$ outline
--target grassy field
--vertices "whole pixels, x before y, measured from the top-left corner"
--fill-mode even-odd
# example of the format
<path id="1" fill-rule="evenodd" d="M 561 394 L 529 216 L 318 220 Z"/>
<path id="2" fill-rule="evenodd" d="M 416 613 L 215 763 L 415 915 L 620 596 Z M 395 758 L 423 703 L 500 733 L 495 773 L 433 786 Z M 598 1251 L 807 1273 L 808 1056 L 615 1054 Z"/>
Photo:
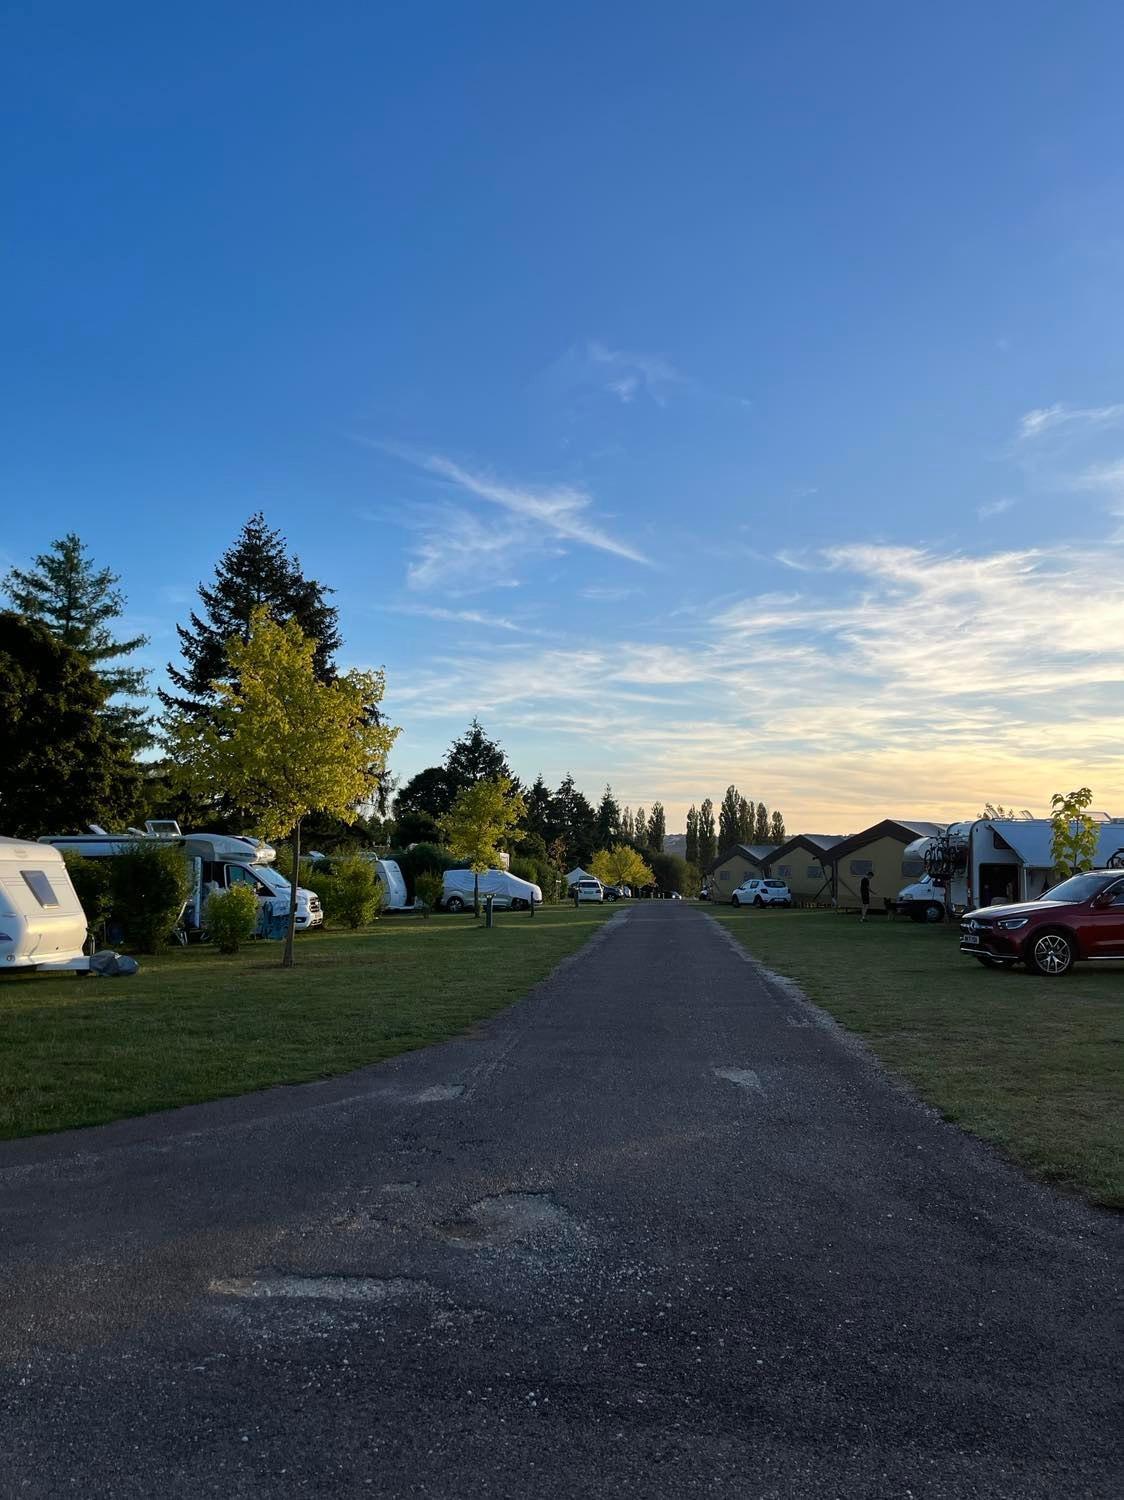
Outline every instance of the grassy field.
<path id="1" fill-rule="evenodd" d="M 1042 980 L 1021 972 L 992 972 L 958 953 L 955 930 L 877 918 L 861 926 L 856 918 L 827 912 L 746 912 L 716 906 L 713 913 L 763 964 L 797 981 L 807 994 L 849 1029 L 863 1036 L 888 1067 L 906 1078 L 945 1117 L 989 1141 L 1042 1178 L 1078 1190 L 1095 1202 L 1124 1208 L 1124 1120 L 1121 1115 L 1124 1060 L 1124 965 L 1081 966 L 1060 981 Z"/>
<path id="2" fill-rule="evenodd" d="M 592 934 L 613 909 L 553 907 L 535 914 L 500 914 L 491 932 L 468 916 L 387 918 L 360 934 L 314 932 L 297 938 L 297 968 L 279 969 L 280 944 L 254 945 L 230 958 L 203 946 L 143 960 L 141 972 L 132 979 L 110 980 L 28 974 L 0 977 L 0 1138 L 90 1124 L 280 1084 L 324 1078 L 447 1038 L 514 1002 Z"/>

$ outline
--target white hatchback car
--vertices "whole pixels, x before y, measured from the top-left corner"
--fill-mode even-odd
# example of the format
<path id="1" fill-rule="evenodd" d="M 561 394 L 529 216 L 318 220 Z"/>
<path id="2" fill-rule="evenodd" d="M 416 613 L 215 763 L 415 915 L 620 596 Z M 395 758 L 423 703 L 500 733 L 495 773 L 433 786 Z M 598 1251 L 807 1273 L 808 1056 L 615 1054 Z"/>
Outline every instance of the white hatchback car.
<path id="1" fill-rule="evenodd" d="M 571 889 L 571 896 L 576 898 L 577 902 L 602 902 L 604 898 L 604 888 L 599 880 L 590 877 L 579 879 Z"/>
<path id="2" fill-rule="evenodd" d="M 742 883 L 732 894 L 731 904 L 735 906 L 752 905 L 757 907 L 774 906 L 792 906 L 792 897 L 786 882 L 782 880 L 759 878 L 752 878 Z"/>

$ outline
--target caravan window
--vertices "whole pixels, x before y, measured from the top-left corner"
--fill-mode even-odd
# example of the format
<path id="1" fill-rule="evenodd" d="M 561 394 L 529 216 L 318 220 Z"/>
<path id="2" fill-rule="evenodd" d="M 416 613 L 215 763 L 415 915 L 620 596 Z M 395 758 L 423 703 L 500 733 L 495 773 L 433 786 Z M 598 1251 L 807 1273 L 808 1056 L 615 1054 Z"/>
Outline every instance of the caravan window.
<path id="1" fill-rule="evenodd" d="M 59 902 L 45 872 L 41 870 L 21 870 L 20 874 L 41 907 L 59 907 Z"/>

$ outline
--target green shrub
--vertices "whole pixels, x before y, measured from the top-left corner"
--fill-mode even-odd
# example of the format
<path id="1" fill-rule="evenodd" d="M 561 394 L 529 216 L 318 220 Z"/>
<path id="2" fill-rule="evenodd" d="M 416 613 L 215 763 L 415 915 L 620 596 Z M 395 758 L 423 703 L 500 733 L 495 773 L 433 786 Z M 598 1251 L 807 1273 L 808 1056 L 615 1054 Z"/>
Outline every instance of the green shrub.
<path id="1" fill-rule="evenodd" d="M 253 937 L 259 918 L 259 902 L 253 890 L 247 883 L 239 882 L 224 891 L 215 891 L 207 898 L 205 918 L 210 937 L 222 953 L 236 953 L 241 944 Z"/>
<path id="2" fill-rule="evenodd" d="M 431 872 L 423 872 L 416 877 L 415 884 L 415 897 L 432 909 L 436 909 L 443 898 L 443 880 L 441 876 Z"/>
<path id="3" fill-rule="evenodd" d="M 356 854 L 333 858 L 328 905 L 322 891 L 318 891 L 327 921 L 337 925 L 344 925 L 353 930 L 375 921 L 381 912 L 383 903 L 383 889 L 373 862 Z"/>
<path id="4" fill-rule="evenodd" d="M 123 929 L 127 945 L 143 953 L 155 953 L 166 945 L 190 892 L 190 882 L 187 864 L 178 848 L 155 842 L 137 842 L 108 862 L 111 866 L 110 885 L 112 913 Z"/>
<path id="5" fill-rule="evenodd" d="M 89 931 L 96 936 L 102 932 L 111 912 L 111 860 L 105 858 L 95 859 L 87 858 L 75 852 L 64 851 L 63 856 L 71 881 L 85 914 Z"/>

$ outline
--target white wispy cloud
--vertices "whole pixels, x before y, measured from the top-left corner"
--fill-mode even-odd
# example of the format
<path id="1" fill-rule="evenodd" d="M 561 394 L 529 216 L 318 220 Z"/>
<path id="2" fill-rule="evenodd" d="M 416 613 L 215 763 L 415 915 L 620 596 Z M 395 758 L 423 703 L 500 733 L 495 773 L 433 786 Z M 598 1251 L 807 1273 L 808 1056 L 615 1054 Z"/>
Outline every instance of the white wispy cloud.
<path id="1" fill-rule="evenodd" d="M 1023 442 L 1031 441 L 1064 429 L 1081 429 L 1088 431 L 1112 427 L 1124 423 L 1124 402 L 1097 407 L 1073 408 L 1061 402 L 1048 407 L 1033 409 L 1023 415 L 1019 422 L 1017 432 L 1018 439 Z"/>
<path id="2" fill-rule="evenodd" d="M 638 393 L 644 393 L 660 406 L 666 405 L 669 396 L 677 388 L 689 388 L 693 383 L 663 355 L 638 353 L 612 349 L 598 341 L 590 341 L 587 347 L 587 356 L 592 365 L 604 367 L 604 388 L 626 404 L 630 403 Z"/>
<path id="3" fill-rule="evenodd" d="M 383 612 L 429 619 L 440 622 L 460 623 L 525 635 L 542 635 L 546 632 L 514 620 L 509 617 L 482 610 L 470 609 L 457 609 L 419 604 L 386 604 L 378 607 Z"/>
<path id="4" fill-rule="evenodd" d="M 977 515 L 981 520 L 993 518 L 1006 513 L 1015 506 L 1016 501 L 1008 496 L 980 504 L 977 508 Z"/>

